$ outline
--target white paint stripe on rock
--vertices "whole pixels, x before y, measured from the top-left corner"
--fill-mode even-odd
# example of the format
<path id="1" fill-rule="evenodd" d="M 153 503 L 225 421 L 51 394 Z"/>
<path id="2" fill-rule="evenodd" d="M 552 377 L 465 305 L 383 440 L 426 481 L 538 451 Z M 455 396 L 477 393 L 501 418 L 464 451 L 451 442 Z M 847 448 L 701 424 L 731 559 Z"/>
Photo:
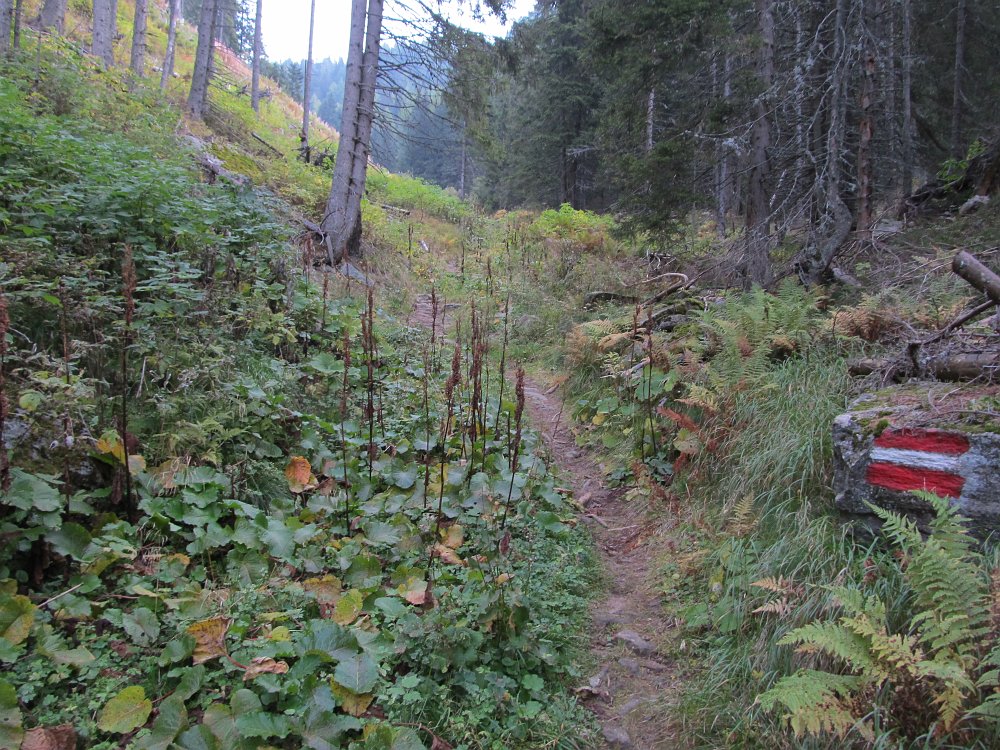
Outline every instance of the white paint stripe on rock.
<path id="1" fill-rule="evenodd" d="M 886 462 L 906 466 L 952 472 L 957 471 L 958 465 L 958 457 L 928 452 L 902 449 L 882 448 L 872 448 L 871 455 L 871 461 Z"/>

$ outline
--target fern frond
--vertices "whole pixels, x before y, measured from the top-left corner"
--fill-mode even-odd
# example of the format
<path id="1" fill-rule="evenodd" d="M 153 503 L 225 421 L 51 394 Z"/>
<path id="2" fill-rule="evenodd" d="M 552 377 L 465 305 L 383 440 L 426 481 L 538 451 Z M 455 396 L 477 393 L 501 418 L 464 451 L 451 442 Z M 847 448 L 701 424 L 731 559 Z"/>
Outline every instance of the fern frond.
<path id="1" fill-rule="evenodd" d="M 782 678 L 768 691 L 758 696 L 757 701 L 764 709 L 770 711 L 780 704 L 789 712 L 783 717 L 788 721 L 796 735 L 830 733 L 842 738 L 853 728 L 857 727 L 865 737 L 870 736 L 870 729 L 853 716 L 845 699 L 864 682 L 861 677 L 847 675 L 838 675 L 812 670 L 801 670 L 795 674 Z"/>
<path id="2" fill-rule="evenodd" d="M 838 623 L 828 622 L 814 622 L 790 631 L 778 641 L 779 645 L 798 645 L 797 650 L 803 653 L 813 653 L 820 651 L 843 660 L 853 669 L 864 674 L 873 674 L 879 671 L 869 649 L 869 644 L 866 638 Z"/>

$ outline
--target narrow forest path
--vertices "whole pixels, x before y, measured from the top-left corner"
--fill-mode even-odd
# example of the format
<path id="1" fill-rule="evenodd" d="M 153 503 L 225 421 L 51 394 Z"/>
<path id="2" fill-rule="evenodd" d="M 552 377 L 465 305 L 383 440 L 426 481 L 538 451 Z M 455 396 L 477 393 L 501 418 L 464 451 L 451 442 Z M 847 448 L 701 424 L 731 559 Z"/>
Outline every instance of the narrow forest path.
<path id="1" fill-rule="evenodd" d="M 674 731 L 678 677 L 674 665 L 659 652 L 666 643 L 668 626 L 652 583 L 656 552 L 649 544 L 652 535 L 642 508 L 626 500 L 624 489 L 608 487 L 604 481 L 605 472 L 596 453 L 578 446 L 571 420 L 567 419 L 557 391 L 527 377 L 525 383 L 526 408 L 532 425 L 542 434 L 559 477 L 582 508 L 601 558 L 607 589 L 592 603 L 590 648 L 597 670 L 578 692 L 601 723 L 605 747 L 644 750 L 678 747 L 679 743 Z"/>
<path id="2" fill-rule="evenodd" d="M 653 531 L 640 504 L 627 501 L 625 488 L 608 488 L 598 454 L 579 445 L 557 388 L 548 388 L 528 375 L 525 380 L 526 409 L 531 424 L 542 436 L 561 484 L 571 491 L 592 534 L 600 557 L 605 587 L 591 607 L 590 648 L 595 672 L 576 689 L 581 700 L 596 716 L 601 726 L 601 746 L 608 748 L 650 750 L 680 747 L 675 718 L 679 681 L 676 666 L 662 654 L 670 639 L 668 626 L 652 581 L 657 550 L 652 548 Z M 437 316 L 433 315 L 430 295 L 421 295 L 415 300 L 409 323 L 431 329 L 450 335 L 455 304 L 440 304 Z"/>

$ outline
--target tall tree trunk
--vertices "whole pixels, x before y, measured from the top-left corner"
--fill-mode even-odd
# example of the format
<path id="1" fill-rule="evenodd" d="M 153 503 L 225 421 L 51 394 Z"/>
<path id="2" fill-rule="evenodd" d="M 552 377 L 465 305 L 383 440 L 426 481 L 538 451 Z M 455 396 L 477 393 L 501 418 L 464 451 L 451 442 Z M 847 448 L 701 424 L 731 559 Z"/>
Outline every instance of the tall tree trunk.
<path id="1" fill-rule="evenodd" d="M 8 56 L 11 50 L 11 36 L 13 17 L 13 0 L 0 0 L 0 56 Z"/>
<path id="2" fill-rule="evenodd" d="M 13 30 L 13 49 L 17 51 L 20 47 L 20 41 L 23 13 L 23 0 L 16 0 L 14 9 Z"/>
<path id="3" fill-rule="evenodd" d="M 262 10 L 263 0 L 257 0 L 256 7 L 252 65 L 251 94 L 251 103 L 253 111 L 259 113 L 260 99 L 260 74 L 262 51 Z"/>
<path id="4" fill-rule="evenodd" d="M 467 161 L 467 137 L 466 133 L 467 123 L 463 122 L 460 162 L 459 189 L 459 195 L 462 200 L 466 199 L 466 183 Z"/>
<path id="5" fill-rule="evenodd" d="M 902 158 L 901 173 L 902 193 L 904 197 L 909 195 L 913 189 L 914 143 L 914 129 L 912 105 L 912 15 L 911 0 L 902 0 L 903 51 L 902 70 Z"/>
<path id="6" fill-rule="evenodd" d="M 862 35 L 864 39 L 863 64 L 863 79 L 860 103 L 861 117 L 859 125 L 858 166 L 858 204 L 857 237 L 860 242 L 870 245 L 872 237 L 873 211 L 873 185 L 872 144 L 875 128 L 873 112 L 873 103 L 875 92 L 876 59 L 871 43 L 871 34 L 867 26 L 867 16 L 863 3 L 862 10 Z"/>
<path id="7" fill-rule="evenodd" d="M 301 155 L 304 161 L 309 162 L 309 126 L 311 102 L 311 88 L 313 61 L 312 57 L 315 9 L 315 0 L 311 0 L 309 33 L 306 62 L 304 76 L 303 101 L 303 116 L 301 137 L 302 143 Z"/>
<path id="8" fill-rule="evenodd" d="M 114 39 L 117 30 L 115 16 L 117 8 L 115 0 L 94 0 L 93 9 L 93 20 L 92 53 L 102 61 L 108 68 L 114 65 L 113 49 Z"/>
<path id="9" fill-rule="evenodd" d="M 191 85 L 188 100 L 188 109 L 192 115 L 199 118 L 203 117 L 206 103 L 212 57 L 214 48 L 214 38 L 216 7 L 216 0 L 203 0 L 198 29 L 198 39 Z"/>
<path id="10" fill-rule="evenodd" d="M 819 283 L 826 273 L 835 256 L 849 236 L 853 218 L 842 197 L 841 163 L 846 132 L 846 94 L 850 68 L 846 59 L 847 43 L 847 0 L 837 0 L 836 5 L 832 66 L 828 77 L 830 90 L 829 103 L 829 121 L 825 141 L 825 162 L 821 175 L 822 183 L 818 188 L 822 205 L 819 227 L 812 233 L 796 264 L 800 279 L 807 285 Z"/>
<path id="11" fill-rule="evenodd" d="M 366 182 L 368 162 L 375 111 L 375 100 L 381 39 L 384 0 L 369 0 L 368 5 L 366 37 L 362 68 L 362 72 L 358 113 L 358 123 L 352 179 L 353 189 L 349 195 L 350 199 L 348 216 L 353 218 L 353 225 L 348 236 L 347 253 L 353 255 L 360 251 L 361 228 L 361 202 Z"/>
<path id="12" fill-rule="evenodd" d="M 62 34 L 64 30 L 65 15 L 67 8 L 67 0 L 45 0 L 40 15 L 40 26 L 44 29 L 54 29 L 57 33 Z"/>
<path id="13" fill-rule="evenodd" d="M 651 87 L 647 95 L 646 112 L 646 126 L 645 153 L 649 154 L 653 151 L 654 143 L 654 130 L 655 108 L 656 102 L 655 89 Z"/>
<path id="14" fill-rule="evenodd" d="M 770 175 L 770 167 L 768 151 L 771 142 L 770 113 L 771 90 L 774 74 L 774 52 L 775 30 L 773 0 L 755 0 L 761 48 L 758 53 L 757 75 L 762 90 L 755 100 L 747 200 L 745 245 L 741 271 L 746 288 L 755 283 L 764 285 L 769 279 L 771 270 L 769 225 L 770 213 L 767 185 Z"/>
<path id="15" fill-rule="evenodd" d="M 952 156 L 956 158 L 962 158 L 965 153 L 962 142 L 962 125 L 963 103 L 962 89 L 965 59 L 967 8 L 967 0 L 958 0 L 956 11 L 955 51 L 953 77 L 953 94 L 951 114 L 950 144 Z"/>
<path id="16" fill-rule="evenodd" d="M 365 28 L 367 4 L 365 0 L 352 0 L 352 8 L 340 137 L 326 214 L 322 224 L 326 237 L 328 259 L 332 266 L 345 254 L 350 236 L 353 232 L 353 215 L 349 214 L 350 194 L 358 189 L 353 182 L 353 163 L 356 153 L 355 149 L 358 136 L 358 125 L 362 78 L 362 59 L 364 54 Z"/>
<path id="17" fill-rule="evenodd" d="M 180 6 L 181 0 L 170 0 L 169 7 L 169 16 L 166 48 L 161 76 L 160 88 L 165 90 L 173 74 L 176 44 L 176 33 L 177 25 L 181 11 Z"/>
<path id="18" fill-rule="evenodd" d="M 135 76 L 140 77 L 144 75 L 145 65 L 147 20 L 148 14 L 147 0 L 135 0 L 133 34 L 130 61 L 130 69 Z"/>

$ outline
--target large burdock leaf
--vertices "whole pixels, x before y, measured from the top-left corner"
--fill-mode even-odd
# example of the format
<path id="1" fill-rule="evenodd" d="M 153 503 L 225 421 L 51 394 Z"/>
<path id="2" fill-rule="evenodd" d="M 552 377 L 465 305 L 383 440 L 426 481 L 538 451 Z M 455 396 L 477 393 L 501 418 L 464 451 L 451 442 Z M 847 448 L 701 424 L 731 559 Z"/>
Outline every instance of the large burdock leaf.
<path id="1" fill-rule="evenodd" d="M 197 622 L 187 628 L 187 632 L 194 638 L 196 643 L 193 655 L 193 664 L 198 665 L 214 658 L 225 656 L 228 652 L 225 643 L 225 637 L 232 620 L 225 617 L 219 616 Z"/>
<path id="2" fill-rule="evenodd" d="M 359 653 L 340 661 L 335 669 L 333 678 L 336 683 L 356 694 L 364 694 L 370 692 L 378 680 L 378 665 L 367 653 Z"/>
<path id="3" fill-rule="evenodd" d="M 122 616 L 122 624 L 126 632 L 138 646 L 148 646 L 158 638 L 160 633 L 160 624 L 154 612 L 146 607 L 140 607 Z"/>
<path id="4" fill-rule="evenodd" d="M 22 726 L 22 714 L 19 707 L 16 693 L 14 687 L 8 682 L 0 680 L 0 750 L 17 750 L 21 745 L 24 734 Z"/>
<path id="5" fill-rule="evenodd" d="M 13 645 L 17 645 L 24 641 L 30 633 L 35 619 L 36 608 L 27 596 L 0 593 L 0 635 Z"/>
<path id="6" fill-rule="evenodd" d="M 183 697 L 175 693 L 159 703 L 157 718 L 153 723 L 149 734 L 137 741 L 133 746 L 136 750 L 168 750 L 173 745 L 174 741 L 187 724 L 188 716 Z"/>
<path id="7" fill-rule="evenodd" d="M 125 734 L 131 732 L 144 724 L 148 719 L 152 710 L 152 702 L 146 698 L 144 690 L 141 686 L 131 686 L 124 689 L 111 699 L 102 710 L 97 722 L 99 728 L 103 731 L 112 733 Z"/>
<path id="8" fill-rule="evenodd" d="M 309 490 L 314 489 L 317 485 L 317 480 L 312 472 L 310 463 L 306 458 L 299 456 L 292 456 L 288 464 L 285 469 L 285 477 L 288 482 L 290 491 L 294 494 L 300 494 Z"/>
<path id="9" fill-rule="evenodd" d="M 64 724 L 52 727 L 39 727 L 28 730 L 25 734 L 20 750 L 76 750 L 77 742 L 77 733 L 71 724 Z"/>

